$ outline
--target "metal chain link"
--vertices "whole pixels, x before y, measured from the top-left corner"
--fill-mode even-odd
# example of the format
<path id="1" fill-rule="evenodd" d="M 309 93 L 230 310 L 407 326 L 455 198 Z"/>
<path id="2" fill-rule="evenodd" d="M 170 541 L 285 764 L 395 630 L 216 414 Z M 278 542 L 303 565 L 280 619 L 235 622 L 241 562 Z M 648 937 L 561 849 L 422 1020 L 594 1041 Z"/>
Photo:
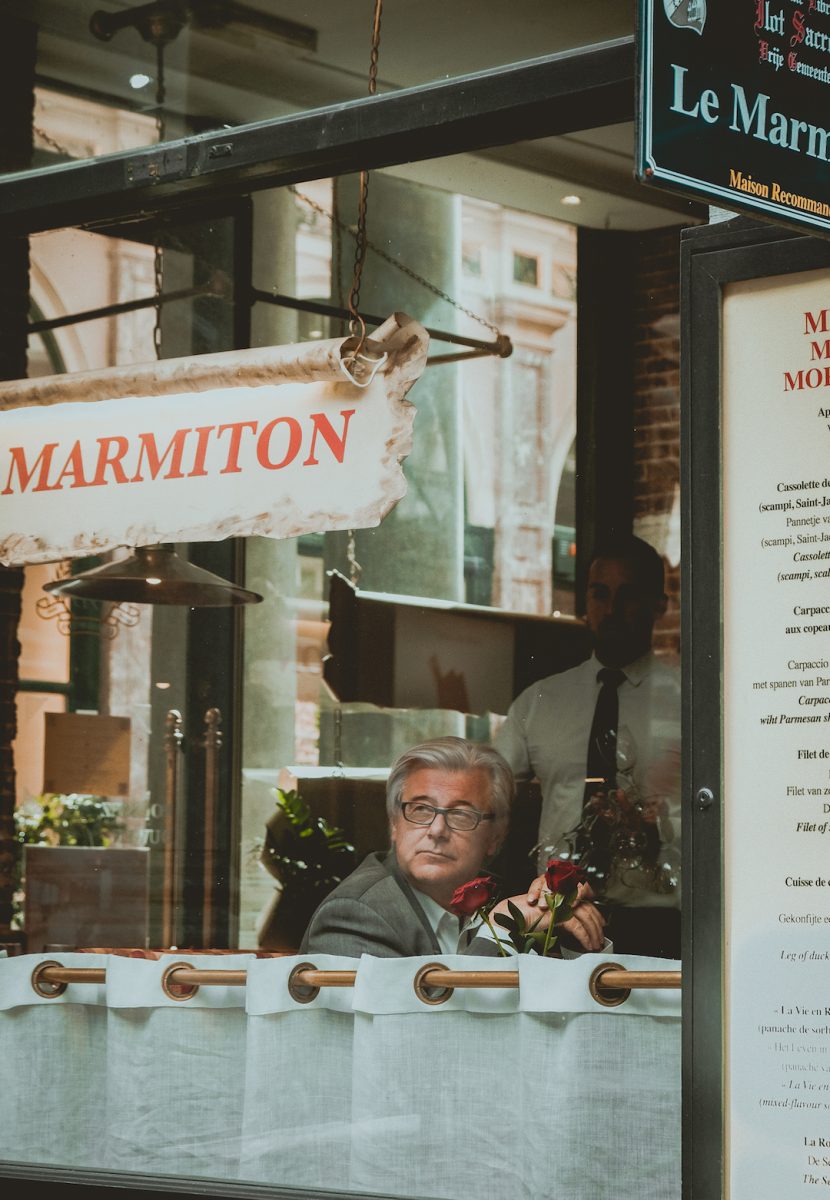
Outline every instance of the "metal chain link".
<path id="1" fill-rule="evenodd" d="M 348 301 L 348 308 L 351 315 L 350 332 L 352 336 L 357 336 L 357 328 L 360 328 L 359 342 L 353 353 L 355 359 L 360 353 L 366 338 L 366 324 L 359 312 L 360 288 L 367 247 L 366 223 L 367 219 L 369 180 L 369 172 L 365 169 L 360 172 L 357 226 L 355 236 L 355 253 L 352 284 Z M 375 0 L 372 30 L 368 84 L 369 95 L 375 95 L 377 90 L 377 77 L 379 58 L 380 35 L 383 0 Z"/>
<path id="2" fill-rule="evenodd" d="M 348 533 L 346 554 L 350 581 L 353 586 L 357 588 L 363 568 L 356 557 L 356 547 L 355 530 L 350 528 Z"/>
<path id="3" fill-rule="evenodd" d="M 491 332 L 497 337 L 501 336 L 501 332 L 497 326 L 460 303 L 444 291 L 411 268 L 397 260 L 387 252 L 367 238 L 366 243 L 367 248 L 398 270 L 422 286 L 431 293 Z M 355 236 L 354 230 L 338 217 L 336 207 L 334 212 L 329 212 L 321 205 L 303 193 L 294 185 L 289 185 L 288 190 L 302 202 L 332 223 L 337 234 L 345 231 Z"/>
<path id="4" fill-rule="evenodd" d="M 338 178 L 332 180 L 332 213 L 327 213 L 322 207 L 312 202 L 312 206 L 332 223 L 332 275 L 335 283 L 337 303 L 341 309 L 345 307 L 344 285 L 342 275 L 342 232 L 345 227 L 339 216 Z M 293 188 L 288 188 L 299 198 L 304 198 Z"/>
<path id="5" fill-rule="evenodd" d="M 153 344 L 156 360 L 162 360 L 162 301 L 164 278 L 164 265 L 163 252 L 160 240 L 157 235 L 154 241 L 154 255 L 153 268 L 154 272 L 155 314 L 153 333 Z M 162 147 L 166 133 L 163 107 L 166 96 L 166 90 L 164 72 L 164 46 L 161 42 L 156 45 L 157 57 L 156 115 L 157 143 Z"/>
<path id="6" fill-rule="evenodd" d="M 154 352 L 157 360 L 162 359 L 162 333 L 161 326 L 163 282 L 164 273 L 163 252 L 160 244 L 156 241 L 154 248 L 154 288 L 156 301 L 155 306 L 155 317 L 153 331 L 153 340 Z"/>
<path id="7" fill-rule="evenodd" d="M 361 353 L 366 337 L 366 324 L 359 312 L 360 289 L 368 242 L 366 233 L 369 181 L 369 172 L 363 169 L 360 173 L 358 212 L 355 240 L 355 253 L 352 284 L 348 301 L 348 308 L 351 315 L 349 326 L 351 336 L 356 336 L 358 325 L 360 329 L 359 341 L 353 353 L 354 359 Z M 383 0 L 375 0 L 369 70 L 368 89 L 370 95 L 376 95 L 381 21 Z M 362 568 L 356 557 L 355 529 L 348 529 L 347 558 L 350 581 L 357 588 Z M 336 238 L 336 278 L 340 289 L 340 241 L 339 234 Z M 329 216 L 336 231 L 342 223 L 333 216 Z M 333 207 L 336 213 L 336 183 L 334 185 Z"/>

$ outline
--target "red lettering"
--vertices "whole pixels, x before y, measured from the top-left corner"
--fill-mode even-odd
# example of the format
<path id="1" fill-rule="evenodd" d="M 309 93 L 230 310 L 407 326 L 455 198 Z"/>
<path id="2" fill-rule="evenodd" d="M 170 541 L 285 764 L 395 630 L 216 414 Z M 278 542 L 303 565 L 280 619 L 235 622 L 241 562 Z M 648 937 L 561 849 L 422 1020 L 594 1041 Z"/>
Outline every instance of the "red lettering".
<path id="1" fill-rule="evenodd" d="M 36 471 L 38 471 L 38 481 L 32 492 L 55 490 L 48 485 L 47 479 L 53 455 L 58 443 L 49 443 L 44 445 L 30 471 L 27 465 L 24 447 L 10 447 L 11 461 L 6 485 L 1 495 L 9 495 L 13 493 L 12 478 L 16 467 L 20 486 L 20 493 L 24 492 L 27 488 Z"/>
<path id="2" fill-rule="evenodd" d="M 792 24 L 795 31 L 790 38 L 790 46 L 795 46 L 804 41 L 805 35 L 805 18 L 803 13 L 798 9 L 792 16 Z"/>
<path id="3" fill-rule="evenodd" d="M 204 476 L 208 474 L 205 468 L 205 462 L 208 440 L 214 426 L 197 427 L 196 431 L 198 438 L 194 459 L 193 469 L 189 473 L 189 477 Z"/>
<path id="4" fill-rule="evenodd" d="M 108 466 L 112 469 L 113 481 L 118 484 L 123 484 L 129 482 L 120 461 L 127 452 L 129 444 L 127 438 L 122 436 L 112 436 L 97 439 L 99 450 L 96 472 L 90 486 L 105 486 L 107 481 L 105 475 Z"/>
<path id="5" fill-rule="evenodd" d="M 826 339 L 823 344 L 818 342 L 811 342 L 811 361 L 818 359 L 830 359 L 830 339 Z"/>
<path id="6" fill-rule="evenodd" d="M 310 414 L 313 424 L 311 446 L 309 456 L 302 465 L 318 465 L 318 461 L 315 455 L 315 450 L 318 433 L 322 434 L 323 438 L 337 461 L 342 464 L 344 458 L 348 428 L 350 419 L 356 410 L 341 410 L 340 414 L 343 419 L 343 429 L 342 436 L 338 436 L 325 413 Z"/>
<path id="7" fill-rule="evenodd" d="M 784 392 L 807 389 L 814 389 L 820 387 L 830 387 L 830 366 L 826 365 L 822 368 L 816 367 L 810 368 L 806 371 L 799 370 L 794 374 L 784 371 Z"/>
<path id="8" fill-rule="evenodd" d="M 280 469 L 289 464 L 296 456 L 300 449 L 302 438 L 302 431 L 299 423 L 294 417 L 284 416 L 273 420 L 264 427 L 257 441 L 257 459 L 262 467 L 273 470 Z M 278 462 L 271 461 L 269 454 L 271 437 L 276 426 L 285 423 L 288 427 L 288 447 L 282 460 Z"/>
<path id="9" fill-rule="evenodd" d="M 805 323 L 804 334 L 815 333 L 828 333 L 827 322 L 828 309 L 824 309 L 816 316 L 809 312 L 805 312 Z"/>
<path id="10" fill-rule="evenodd" d="M 91 486 L 85 476 L 81 445 L 80 441 L 76 440 L 62 468 L 55 481 L 54 488 L 62 489 L 64 477 L 71 477 L 73 481 L 69 486 L 74 488 Z"/>
<path id="11" fill-rule="evenodd" d="M 175 431 L 163 455 L 159 456 L 155 439 L 155 435 L 151 432 L 139 434 L 140 445 L 138 463 L 136 473 L 130 482 L 143 482 L 142 463 L 146 457 L 151 478 L 155 480 L 168 457 L 171 456 L 170 468 L 163 477 L 167 479 L 180 479 L 184 477 L 181 467 L 185 439 L 192 429 L 186 428 Z"/>
<path id="12" fill-rule="evenodd" d="M 251 429 L 255 435 L 257 428 L 257 421 L 240 422 L 223 425 L 218 427 L 217 436 L 221 436 L 226 430 L 231 430 L 231 437 L 227 461 L 225 466 L 220 473 L 237 473 L 241 471 L 238 462 L 242 434 L 245 429 Z"/>
<path id="13" fill-rule="evenodd" d="M 808 369 L 804 378 L 807 388 L 812 389 L 819 387 L 830 385 L 830 367 L 825 366 L 823 370 L 817 367 Z"/>

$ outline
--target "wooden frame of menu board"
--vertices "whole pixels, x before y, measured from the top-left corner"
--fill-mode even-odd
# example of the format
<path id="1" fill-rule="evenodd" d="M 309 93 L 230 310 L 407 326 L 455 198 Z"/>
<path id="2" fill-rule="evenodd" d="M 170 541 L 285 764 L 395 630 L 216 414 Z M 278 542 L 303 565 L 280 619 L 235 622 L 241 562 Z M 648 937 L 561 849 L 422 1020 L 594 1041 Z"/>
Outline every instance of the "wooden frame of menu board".
<path id="1" fill-rule="evenodd" d="M 830 1137 L 830 1013 L 822 997 L 822 963 L 830 954 L 830 660 L 830 574 L 830 327 L 830 245 L 739 220 L 688 233 L 683 244 L 684 634 L 684 790 L 688 805 L 684 833 L 684 1196 L 698 1200 L 748 1200 L 759 1195 L 808 1195 L 830 1177 Z"/>

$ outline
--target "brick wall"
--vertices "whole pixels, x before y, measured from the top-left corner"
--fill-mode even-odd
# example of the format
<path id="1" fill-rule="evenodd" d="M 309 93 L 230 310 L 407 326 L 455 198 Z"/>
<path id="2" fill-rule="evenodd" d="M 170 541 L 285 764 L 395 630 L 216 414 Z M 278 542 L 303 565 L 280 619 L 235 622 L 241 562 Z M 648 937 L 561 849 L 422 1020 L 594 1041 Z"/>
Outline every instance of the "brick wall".
<path id="1" fill-rule="evenodd" d="M 666 590 L 669 596 L 669 610 L 655 632 L 655 649 L 669 656 L 679 656 L 680 614 L 679 514 L 680 370 L 679 326 L 679 228 L 651 231 L 638 237 L 638 263 L 634 283 L 634 532 L 655 546 L 667 559 Z"/>

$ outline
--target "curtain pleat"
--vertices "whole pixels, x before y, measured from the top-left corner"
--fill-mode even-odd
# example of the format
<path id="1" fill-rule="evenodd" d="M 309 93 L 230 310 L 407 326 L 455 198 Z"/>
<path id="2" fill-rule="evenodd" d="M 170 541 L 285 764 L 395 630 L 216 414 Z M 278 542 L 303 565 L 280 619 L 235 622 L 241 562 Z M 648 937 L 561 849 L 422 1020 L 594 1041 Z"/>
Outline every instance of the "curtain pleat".
<path id="1" fill-rule="evenodd" d="M 591 999 L 587 984 L 595 956 L 564 962 L 525 956 L 510 961 L 520 974 L 519 989 L 457 989 L 444 1005 L 424 1004 L 412 988 L 415 973 L 428 959 L 315 958 L 318 969 L 358 969 L 355 988 L 324 988 L 307 1004 L 290 997 L 287 978 L 300 959 L 187 955 L 191 966 L 247 971 L 245 987 L 203 986 L 190 1000 L 171 999 L 161 988 L 162 972 L 181 957 L 147 960 L 113 955 L 60 954 L 64 966 L 107 966 L 107 985 L 72 984 L 57 998 L 37 997 L 31 986 L 31 972 L 47 955 L 0 959 L 0 1156 L 6 1160 L 279 1185 L 465 1200 L 478 1193 L 500 1200 L 572 1199 L 667 1200 L 680 1195 L 680 993 L 638 991 L 621 1007 L 606 1010 Z M 448 956 L 441 961 L 457 970 L 498 970 L 498 960 Z M 672 963 L 621 956 L 614 961 L 640 969 L 667 969 Z"/>

